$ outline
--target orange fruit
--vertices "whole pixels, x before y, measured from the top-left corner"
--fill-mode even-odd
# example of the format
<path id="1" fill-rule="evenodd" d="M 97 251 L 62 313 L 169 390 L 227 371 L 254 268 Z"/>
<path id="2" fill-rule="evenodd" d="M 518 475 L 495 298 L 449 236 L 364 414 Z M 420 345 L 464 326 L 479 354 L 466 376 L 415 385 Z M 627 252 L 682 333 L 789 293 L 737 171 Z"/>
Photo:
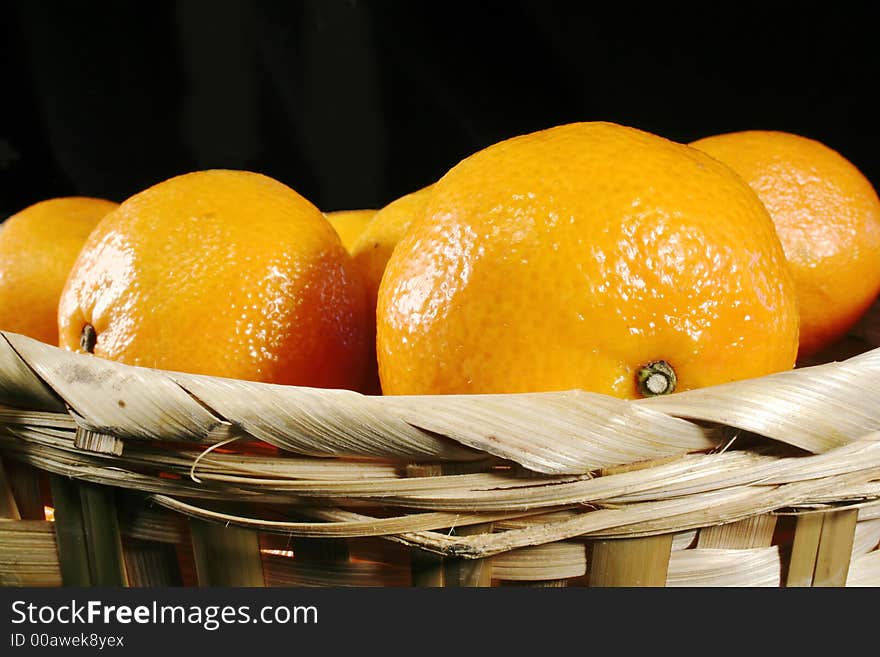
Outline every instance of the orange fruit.
<path id="1" fill-rule="evenodd" d="M 129 198 L 98 224 L 74 265 L 58 306 L 61 346 L 133 365 L 257 381 L 320 387 L 356 388 L 362 384 L 368 352 L 368 318 L 362 286 L 350 256 L 332 227 L 316 207 L 284 184 L 262 175 L 245 171 L 211 170 L 185 174 L 160 183 Z"/>
<path id="2" fill-rule="evenodd" d="M 344 210 L 324 212 L 325 216 L 337 232 L 344 246 L 350 251 L 353 245 L 361 233 L 376 213 L 376 210 L 368 209 L 359 209 L 355 210 Z"/>
<path id="3" fill-rule="evenodd" d="M 402 238 L 412 221 L 424 212 L 431 189 L 429 186 L 405 195 L 392 201 L 378 211 L 373 218 L 365 227 L 351 248 L 352 255 L 363 279 L 370 304 L 375 307 L 379 286 L 387 263 L 396 245 Z"/>
<path id="4" fill-rule="evenodd" d="M 118 205 L 110 200 L 87 197 L 60 197 L 35 203 L 6 219 L 0 228 L 0 329 L 22 334 L 53 345 L 58 346 L 58 330 L 57 313 L 59 298 L 71 267 L 90 232 L 102 217 Z"/>
<path id="5" fill-rule="evenodd" d="M 352 255 L 365 287 L 368 308 L 375 319 L 376 302 L 380 283 L 388 260 L 394 248 L 403 236 L 412 221 L 424 211 L 430 190 L 429 186 L 395 199 L 380 209 L 365 227 L 350 249 Z M 371 365 L 366 388 L 373 395 L 381 392 L 375 348 L 375 320 L 371 325 L 371 338 L 372 350 Z"/>
<path id="6" fill-rule="evenodd" d="M 794 284 L 771 219 L 754 192 L 728 167 L 697 150 L 636 129 L 605 122 L 588 122 L 560 126 L 499 142 L 461 161 L 434 185 L 423 215 L 411 225 L 389 260 L 378 294 L 377 355 L 384 394 L 512 393 L 580 388 L 625 398 L 700 387 L 793 368 L 797 346 L 798 322 Z"/>
<path id="7" fill-rule="evenodd" d="M 835 150 L 817 141 L 786 132 L 760 130 L 731 133 L 707 137 L 690 144 L 732 167 L 754 189 L 773 219 L 794 277 L 800 309 L 800 357 L 810 356 L 844 336 L 868 308 L 880 291 L 880 201 L 871 183 L 854 165 Z"/>

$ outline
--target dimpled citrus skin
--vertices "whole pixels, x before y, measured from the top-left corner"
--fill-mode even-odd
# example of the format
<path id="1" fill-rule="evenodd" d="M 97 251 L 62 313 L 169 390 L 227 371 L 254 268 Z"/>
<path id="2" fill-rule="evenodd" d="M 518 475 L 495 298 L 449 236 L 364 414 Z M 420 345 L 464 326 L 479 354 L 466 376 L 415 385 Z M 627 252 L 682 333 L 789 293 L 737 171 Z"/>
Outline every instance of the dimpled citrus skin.
<path id="1" fill-rule="evenodd" d="M 337 232 L 345 248 L 351 252 L 354 244 L 363 230 L 369 223 L 377 211 L 370 209 L 360 209 L 356 210 L 343 210 L 324 212 L 325 216 Z"/>
<path id="2" fill-rule="evenodd" d="M 320 211 L 292 189 L 264 175 L 241 171 L 207 170 L 171 178 L 129 198 L 100 222 L 75 263 L 59 304 L 59 322 L 62 346 L 80 352 L 80 337 L 85 324 L 92 324 L 97 334 L 95 355 L 134 365 L 258 381 L 321 387 L 357 388 L 362 382 L 368 350 L 364 293 L 349 255 Z"/>
<path id="3" fill-rule="evenodd" d="M 854 165 L 836 151 L 817 141 L 790 133 L 775 131 L 743 131 L 704 138 L 690 144 L 722 161 L 740 174 L 759 196 L 773 219 L 794 277 L 800 308 L 800 357 L 810 356 L 843 336 L 859 319 L 880 291 L 880 201 L 871 183 Z"/>
<path id="4" fill-rule="evenodd" d="M 675 369 L 679 391 L 792 368 L 797 348 L 797 311 L 793 283 L 771 220 L 755 194 L 728 167 L 696 150 L 635 129 L 596 121 L 565 125 L 497 143 L 460 162 L 435 184 L 423 216 L 412 225 L 391 256 L 379 290 L 377 351 L 384 394 L 502 393 L 580 388 L 625 398 L 637 397 L 636 373 L 649 362 L 664 359 Z"/>
<path id="5" fill-rule="evenodd" d="M 117 207 L 116 203 L 103 199 L 87 197 L 61 197 L 41 201 L 29 206 L 6 219 L 0 228 L 0 329 L 22 334 L 55 346 L 58 345 L 57 309 L 60 295 L 71 267 L 90 232 L 102 217 Z"/>
<path id="6" fill-rule="evenodd" d="M 368 295 L 369 302 L 375 307 L 379 286 L 388 261 L 395 247 L 415 218 L 423 214 L 431 190 L 429 186 L 395 199 L 377 212 L 373 219 L 364 229 L 351 249 L 352 255 L 361 273 Z"/>
<path id="7" fill-rule="evenodd" d="M 373 394 L 381 394 L 381 388 L 375 351 L 375 316 L 378 291 L 386 265 L 396 245 L 402 238 L 412 221 L 423 213 L 430 191 L 430 186 L 395 199 L 380 209 L 362 232 L 351 248 L 353 258 L 364 284 L 368 306 L 374 320 L 371 326 L 371 344 L 373 345 L 370 369 L 366 389 Z"/>

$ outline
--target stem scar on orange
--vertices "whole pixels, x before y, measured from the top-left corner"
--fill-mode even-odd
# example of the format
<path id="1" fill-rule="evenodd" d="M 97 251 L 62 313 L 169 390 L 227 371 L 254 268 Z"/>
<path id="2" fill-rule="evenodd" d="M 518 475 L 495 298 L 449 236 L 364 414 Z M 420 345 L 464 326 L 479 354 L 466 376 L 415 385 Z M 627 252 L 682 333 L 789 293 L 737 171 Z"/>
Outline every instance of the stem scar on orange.
<path id="1" fill-rule="evenodd" d="M 358 389 L 362 385 L 368 354 L 368 314 L 359 276 L 339 237 L 320 211 L 292 189 L 266 176 L 244 171 L 210 170 L 185 174 L 160 183 L 129 198 L 97 225 L 70 272 L 58 309 L 61 346 L 133 365 L 275 383 Z"/>
<path id="2" fill-rule="evenodd" d="M 880 200 L 870 181 L 849 161 L 836 151 L 818 141 L 786 132 L 754 130 L 710 136 L 690 144 L 732 167 L 753 188 L 773 219 L 795 280 L 800 310 L 800 358 L 809 357 L 843 337 L 867 310 L 880 291 Z"/>
<path id="3" fill-rule="evenodd" d="M 798 323 L 794 284 L 771 219 L 754 192 L 729 168 L 698 150 L 635 129 L 601 121 L 560 126 L 500 142 L 466 158 L 435 183 L 422 215 L 414 221 L 390 257 L 378 293 L 376 349 L 384 394 L 506 393 L 580 388 L 625 398 L 690 389 L 793 368 L 797 349 Z"/>

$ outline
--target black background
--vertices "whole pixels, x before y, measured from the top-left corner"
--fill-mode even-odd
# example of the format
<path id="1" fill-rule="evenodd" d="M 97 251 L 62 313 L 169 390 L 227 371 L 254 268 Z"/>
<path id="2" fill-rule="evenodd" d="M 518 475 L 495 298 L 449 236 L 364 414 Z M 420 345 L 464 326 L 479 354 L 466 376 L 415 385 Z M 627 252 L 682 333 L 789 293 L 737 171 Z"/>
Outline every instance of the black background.
<path id="1" fill-rule="evenodd" d="M 1 0 L 3 37 L 0 139 L 0 219 L 43 198 L 77 193 L 120 200 L 154 183 L 183 172 L 212 167 L 241 168 L 265 173 L 293 187 L 323 210 L 377 207 L 433 181 L 462 158 L 500 139 L 570 121 L 608 119 L 684 142 L 714 133 L 754 128 L 788 130 L 823 141 L 848 157 L 878 186 L 880 176 L 875 88 L 878 78 L 878 22 L 870 3 L 828 3 L 814 8 L 806 3 L 716 4 L 548 2 L 529 0 L 503 2 L 336 0 L 289 2 L 262 0 L 93 0 L 89 1 Z"/>

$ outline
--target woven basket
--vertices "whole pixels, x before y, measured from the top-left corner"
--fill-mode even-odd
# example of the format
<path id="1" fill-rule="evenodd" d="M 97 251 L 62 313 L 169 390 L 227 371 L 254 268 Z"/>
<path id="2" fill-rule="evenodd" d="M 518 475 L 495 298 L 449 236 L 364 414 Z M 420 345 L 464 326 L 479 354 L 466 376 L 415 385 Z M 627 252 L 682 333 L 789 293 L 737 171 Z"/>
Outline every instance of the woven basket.
<path id="1" fill-rule="evenodd" d="M 295 388 L 131 367 L 50 347 L 14 333 L 0 333 L 0 566 L 0 581 L 7 586 L 101 585 L 106 586 L 226 585 L 239 586 L 877 586 L 880 580 L 880 351 L 865 347 L 852 357 L 765 377 L 638 401 L 625 401 L 582 391 L 532 394 L 417 397 L 368 397 L 350 391 Z"/>

